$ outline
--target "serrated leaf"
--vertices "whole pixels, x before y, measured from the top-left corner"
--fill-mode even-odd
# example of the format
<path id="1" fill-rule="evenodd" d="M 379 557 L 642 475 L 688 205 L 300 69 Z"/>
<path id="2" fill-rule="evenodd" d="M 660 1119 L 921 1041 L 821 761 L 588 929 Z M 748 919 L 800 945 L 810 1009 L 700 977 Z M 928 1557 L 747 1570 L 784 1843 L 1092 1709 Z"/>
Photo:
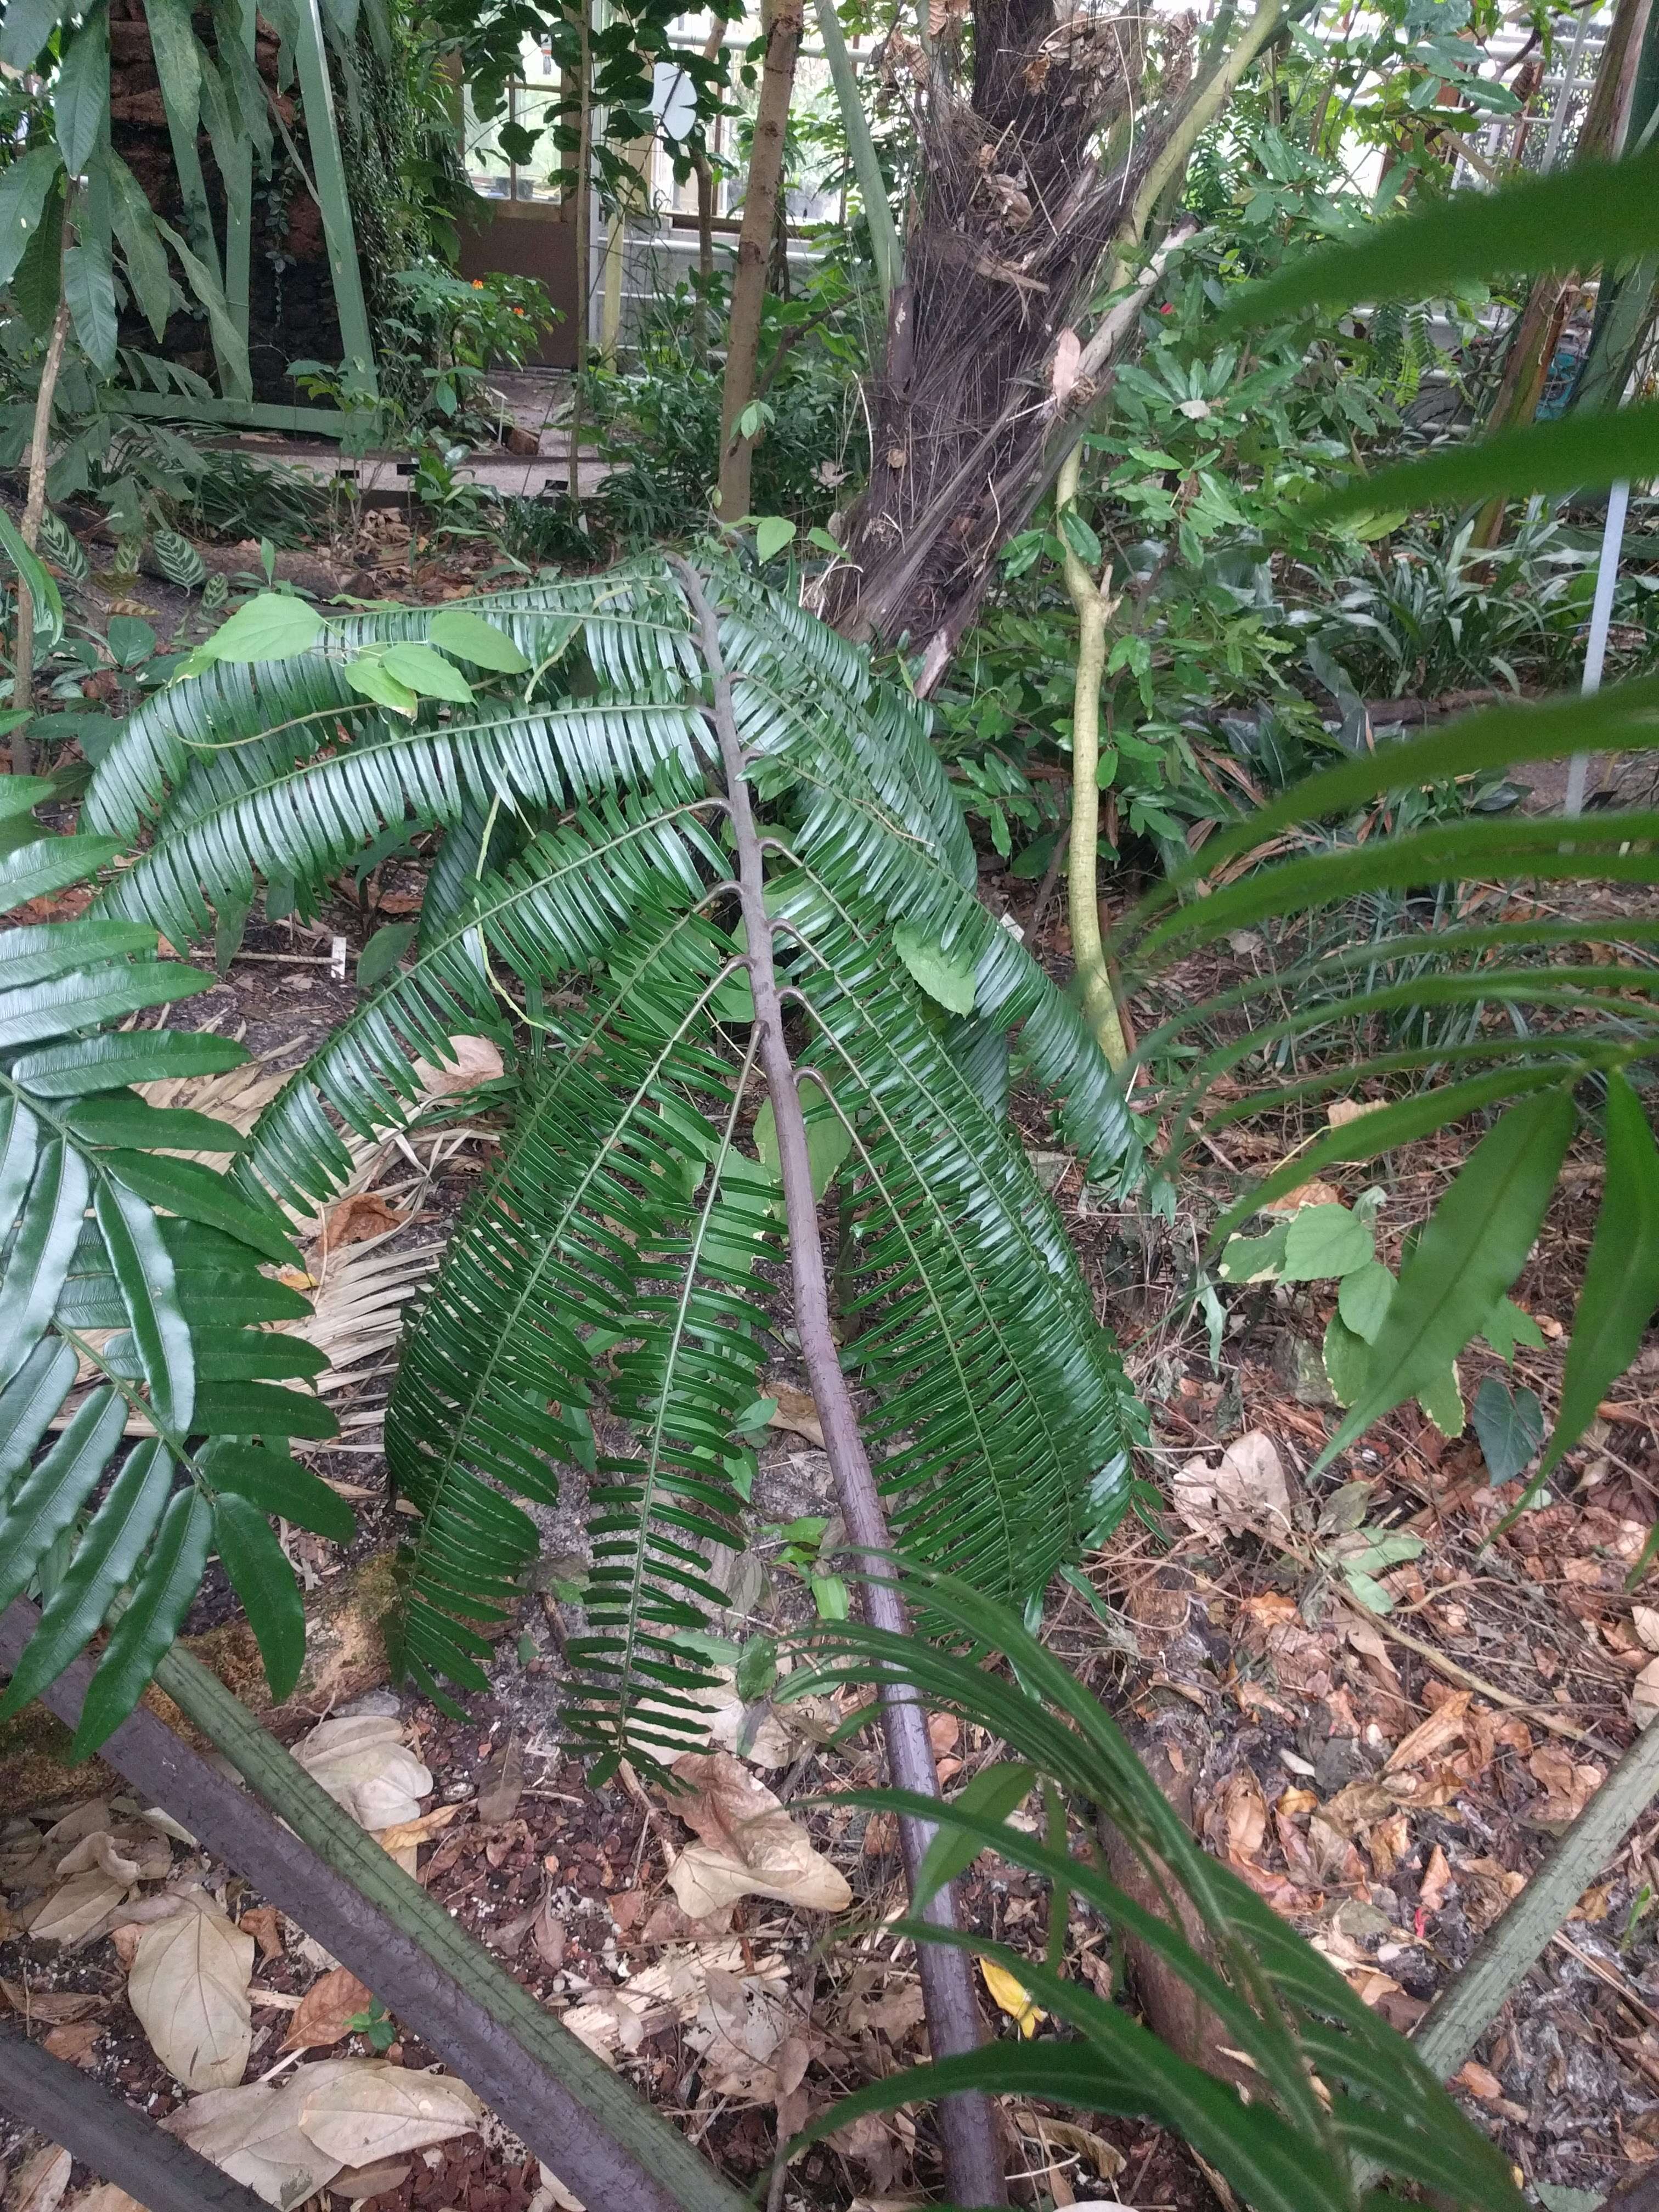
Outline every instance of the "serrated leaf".
<path id="1" fill-rule="evenodd" d="M 285 594 L 268 592 L 257 595 L 230 616 L 224 624 L 198 650 L 221 662 L 242 663 L 282 660 L 313 650 L 325 636 L 325 626 L 320 615 L 305 601 Z"/>
<path id="2" fill-rule="evenodd" d="M 948 951 L 914 924 L 902 923 L 893 932 L 894 946 L 908 971 L 927 994 L 951 1012 L 964 1016 L 972 1013 L 975 1001 L 975 964 L 961 939 Z"/>
<path id="3" fill-rule="evenodd" d="M 303 1600 L 292 1568 L 263 1513 L 233 1490 L 220 1492 L 213 1505 L 214 1540 L 231 1583 L 244 1607 L 259 1649 L 271 1697 L 279 1705 L 290 1695 L 299 1680 L 305 1654 L 305 1619 Z"/>
<path id="4" fill-rule="evenodd" d="M 472 704 L 476 696 L 471 684 L 454 665 L 430 646 L 414 641 L 389 645 L 384 651 L 383 664 L 388 676 L 417 694 L 462 704 Z"/>
<path id="5" fill-rule="evenodd" d="M 495 623 L 465 608 L 452 606 L 440 610 L 428 624 L 428 636 L 433 645 L 483 668 L 509 674 L 526 672 L 532 664 L 507 634 Z"/>
<path id="6" fill-rule="evenodd" d="M 1480 1141 L 1425 1225 L 1404 1267 L 1372 1352 L 1369 1385 L 1316 1462 L 1316 1472 L 1405 1398 L 1437 1391 L 1448 1370 L 1519 1273 L 1536 1237 L 1576 1121 L 1571 1097 L 1558 1087 L 1511 1109 Z"/>
<path id="7" fill-rule="evenodd" d="M 57 1679 L 101 1625 L 111 1602 L 131 1577 L 166 1505 L 174 1463 L 160 1439 L 142 1441 L 128 1456 L 82 1539 L 69 1568 L 47 1604 L 0 1703 L 0 1721 L 9 1717 Z"/>
<path id="8" fill-rule="evenodd" d="M 1280 1274 L 1285 1283 L 1344 1276 L 1373 1261 L 1374 1239 L 1370 1226 L 1340 1204 L 1323 1204 L 1301 1207 L 1287 1224 L 1285 1258 Z"/>
<path id="9" fill-rule="evenodd" d="M 1557 1419 L 1538 1477 L 1544 1480 L 1584 1431 L 1602 1397 L 1636 1358 L 1659 1297 L 1659 1154 L 1641 1102 L 1626 1079 L 1615 1072 L 1607 1078 L 1605 1180 L 1602 1198 L 1569 1343 Z"/>
<path id="10" fill-rule="evenodd" d="M 126 1607 L 116 1623 L 88 1688 L 72 1745 L 72 1756 L 82 1759 L 96 1750 L 136 1706 L 161 1657 L 171 1645 L 201 1584 L 208 1555 L 213 1516 L 206 1498 L 193 1486 L 172 1498 Z"/>

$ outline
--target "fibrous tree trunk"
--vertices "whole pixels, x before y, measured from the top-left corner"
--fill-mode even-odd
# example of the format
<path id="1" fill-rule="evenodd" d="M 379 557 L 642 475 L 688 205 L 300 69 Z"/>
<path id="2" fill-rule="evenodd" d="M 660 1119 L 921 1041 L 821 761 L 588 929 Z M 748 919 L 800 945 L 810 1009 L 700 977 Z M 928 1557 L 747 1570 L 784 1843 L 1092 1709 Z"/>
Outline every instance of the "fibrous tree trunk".
<path id="1" fill-rule="evenodd" d="M 732 290 L 722 407 L 718 507 L 722 521 L 734 522 L 749 511 L 753 434 L 742 431 L 743 417 L 755 394 L 763 304 L 781 194 L 787 118 L 803 23 L 803 0 L 768 0 L 763 12 L 764 59 Z"/>

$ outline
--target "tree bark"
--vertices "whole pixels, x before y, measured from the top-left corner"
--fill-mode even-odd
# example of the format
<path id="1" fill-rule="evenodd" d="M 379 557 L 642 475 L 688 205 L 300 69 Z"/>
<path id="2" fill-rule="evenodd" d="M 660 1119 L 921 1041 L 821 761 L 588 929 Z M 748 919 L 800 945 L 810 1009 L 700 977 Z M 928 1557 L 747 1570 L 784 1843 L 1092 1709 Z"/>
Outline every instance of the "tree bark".
<path id="1" fill-rule="evenodd" d="M 757 376 L 763 302 L 783 176 L 786 130 L 803 24 L 803 0 L 768 0 L 763 13 L 764 61 L 732 292 L 721 416 L 720 459 L 717 504 L 721 520 L 732 523 L 749 511 L 753 436 L 740 434 L 740 422 L 753 397 Z"/>

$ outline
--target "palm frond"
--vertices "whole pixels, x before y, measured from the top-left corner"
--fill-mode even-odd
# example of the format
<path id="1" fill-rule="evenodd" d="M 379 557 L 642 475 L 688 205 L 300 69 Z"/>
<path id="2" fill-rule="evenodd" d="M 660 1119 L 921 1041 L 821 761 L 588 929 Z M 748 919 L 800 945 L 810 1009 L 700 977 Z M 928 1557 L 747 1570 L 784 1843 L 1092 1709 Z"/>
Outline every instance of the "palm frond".
<path id="1" fill-rule="evenodd" d="M 307 1480 L 285 1461 L 289 1438 L 332 1435 L 334 1419 L 301 1384 L 320 1362 L 303 1346 L 285 1347 L 259 1325 L 304 1313 L 304 1303 L 262 1268 L 295 1257 L 272 1200 L 215 1171 L 246 1139 L 200 1113 L 152 1104 L 133 1086 L 226 1068 L 246 1058 L 240 1048 L 204 1033 L 110 1030 L 104 1026 L 207 988 L 211 977 L 157 957 L 154 929 L 104 917 L 11 928 L 0 939 L 0 1605 L 34 1587 L 44 1613 L 0 1706 L 8 1716 L 51 1683 L 112 1615 L 120 1622 L 94 1674 L 76 1743 L 92 1749 L 131 1711 L 193 1596 L 226 1514 L 237 1519 L 225 1555 L 262 1645 L 277 1696 L 287 1694 L 303 1650 L 303 1612 L 291 1571 L 266 1522 L 220 1502 L 240 1498 L 235 1455 L 217 1458 L 228 1437 L 273 1469 L 270 1503 L 304 1501 Z M 40 838 L 0 860 L 0 905 L 9 911 L 29 885 L 82 872 L 90 840 Z M 46 792 L 14 777 L 0 806 L 15 818 Z"/>

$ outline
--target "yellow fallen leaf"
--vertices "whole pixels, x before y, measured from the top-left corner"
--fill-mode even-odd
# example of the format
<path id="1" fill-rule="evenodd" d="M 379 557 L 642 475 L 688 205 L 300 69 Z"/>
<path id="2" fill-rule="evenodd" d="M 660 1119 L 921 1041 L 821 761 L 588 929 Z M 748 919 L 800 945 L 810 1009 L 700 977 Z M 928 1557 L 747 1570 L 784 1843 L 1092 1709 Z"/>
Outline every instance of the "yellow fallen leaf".
<path id="1" fill-rule="evenodd" d="M 441 1805 L 416 1819 L 395 1824 L 374 1832 L 384 1849 L 395 1854 L 398 1850 L 426 1842 L 455 1820 L 467 1807 L 459 1802 Z"/>
<path id="2" fill-rule="evenodd" d="M 1048 2015 L 1035 2004 L 1026 1990 L 1011 1973 L 992 1960 L 981 1958 L 979 1962 L 981 1973 L 988 1991 L 1000 2008 L 1016 2021 L 1022 2037 L 1034 2035 L 1037 2024 Z"/>

